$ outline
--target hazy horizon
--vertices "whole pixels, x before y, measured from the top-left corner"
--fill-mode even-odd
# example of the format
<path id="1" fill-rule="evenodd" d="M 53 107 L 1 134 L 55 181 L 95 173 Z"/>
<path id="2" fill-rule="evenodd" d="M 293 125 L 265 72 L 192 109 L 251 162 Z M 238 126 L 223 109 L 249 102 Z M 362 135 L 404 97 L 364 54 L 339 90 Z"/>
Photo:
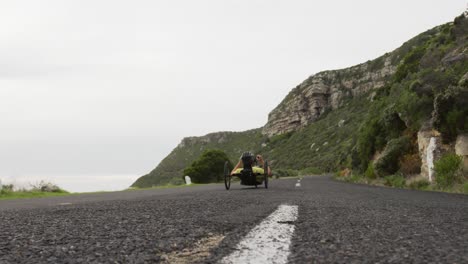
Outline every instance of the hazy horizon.
<path id="1" fill-rule="evenodd" d="M 0 178 L 2 182 L 33 183 L 42 179 L 52 181 L 71 191 L 123 190 L 139 177 L 151 171 L 184 137 L 199 136 L 218 131 L 242 131 L 263 126 L 267 121 L 268 113 L 276 107 L 290 90 L 309 76 L 320 71 L 349 67 L 378 57 L 397 48 L 414 36 L 438 25 L 449 22 L 466 10 L 466 3 L 454 1 L 352 1 L 214 1 L 55 1 L 5 1 L 0 4 L 0 121 Z M 254 107 L 244 94 L 249 94 L 262 102 Z"/>

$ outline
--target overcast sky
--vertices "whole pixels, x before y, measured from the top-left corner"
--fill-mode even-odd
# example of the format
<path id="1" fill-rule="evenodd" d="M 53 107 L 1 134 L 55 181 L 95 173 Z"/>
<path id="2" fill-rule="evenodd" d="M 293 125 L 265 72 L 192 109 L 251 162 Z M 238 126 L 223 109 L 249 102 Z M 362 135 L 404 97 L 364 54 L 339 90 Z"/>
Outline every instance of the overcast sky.
<path id="1" fill-rule="evenodd" d="M 217 0 L 119 1 L 78 0 L 36 1 L 2 0 L 0 4 L 0 177 L 3 181 L 23 179 L 51 179 L 74 191 L 123 188 L 155 167 L 185 136 L 198 136 L 217 131 L 240 131 L 263 126 L 270 111 L 280 103 L 290 90 L 310 75 L 325 70 L 348 67 L 377 57 L 398 47 L 409 38 L 440 24 L 451 21 L 467 8 L 464 0 L 381 0 L 330 1 Z M 95 183 L 101 179 L 102 186 L 98 188 Z"/>

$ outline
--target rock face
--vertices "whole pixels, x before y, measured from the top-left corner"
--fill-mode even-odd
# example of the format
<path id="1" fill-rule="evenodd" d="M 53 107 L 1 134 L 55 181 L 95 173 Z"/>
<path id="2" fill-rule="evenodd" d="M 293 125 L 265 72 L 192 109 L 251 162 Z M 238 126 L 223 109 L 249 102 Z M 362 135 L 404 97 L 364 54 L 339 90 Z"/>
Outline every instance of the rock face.
<path id="1" fill-rule="evenodd" d="M 424 131 L 419 131 L 417 136 L 418 142 L 419 153 L 421 160 L 421 176 L 428 180 L 431 183 L 434 179 L 434 174 L 433 172 L 434 162 L 440 158 L 442 150 L 440 132 L 433 130 L 422 130 Z"/>
<path id="2" fill-rule="evenodd" d="M 443 153 L 448 152 L 453 152 L 453 145 L 443 145 L 442 142 L 441 137 L 439 132 L 435 130 L 424 130 L 418 132 L 418 140 L 419 154 L 422 162 L 421 169 L 421 176 L 432 182 L 435 176 L 433 170 L 434 162 L 440 159 Z M 463 160 L 463 170 L 468 173 L 468 134 L 458 135 L 455 145 L 455 154 L 462 156 Z"/>
<path id="3" fill-rule="evenodd" d="M 463 158 L 463 168 L 464 172 L 468 172 L 468 134 L 461 134 L 463 135 L 458 135 L 455 146 L 455 153 Z"/>
<path id="4" fill-rule="evenodd" d="M 182 140 L 177 147 L 178 148 L 183 148 L 187 146 L 191 146 L 198 143 L 206 143 L 204 144 L 211 143 L 216 143 L 220 144 L 225 142 L 228 135 L 234 133 L 232 132 L 214 132 L 216 133 L 211 133 L 204 136 L 198 137 L 187 137 Z"/>
<path id="5" fill-rule="evenodd" d="M 339 108 L 343 103 L 344 99 L 359 96 L 371 90 L 384 86 L 389 77 L 396 71 L 396 65 L 392 64 L 393 58 L 392 54 L 387 54 L 374 60 L 345 69 L 321 72 L 310 77 L 303 82 L 291 91 L 289 95 L 269 114 L 268 121 L 264 127 L 262 133 L 269 136 L 285 133 L 299 129 L 317 120 L 325 111 Z"/>

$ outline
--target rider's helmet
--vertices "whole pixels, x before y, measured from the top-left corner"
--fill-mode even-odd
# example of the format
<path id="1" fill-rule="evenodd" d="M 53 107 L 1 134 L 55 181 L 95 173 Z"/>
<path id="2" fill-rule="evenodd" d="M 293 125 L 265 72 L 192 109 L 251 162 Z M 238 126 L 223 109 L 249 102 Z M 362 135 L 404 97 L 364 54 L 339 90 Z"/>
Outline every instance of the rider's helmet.
<path id="1" fill-rule="evenodd" d="M 241 157 L 242 158 L 247 158 L 248 157 L 252 158 L 255 156 L 250 152 L 244 152 Z"/>
<path id="2" fill-rule="evenodd" d="M 244 152 L 241 157 L 242 162 L 245 164 L 247 163 L 248 164 L 252 164 L 255 160 L 254 155 L 250 152 Z"/>

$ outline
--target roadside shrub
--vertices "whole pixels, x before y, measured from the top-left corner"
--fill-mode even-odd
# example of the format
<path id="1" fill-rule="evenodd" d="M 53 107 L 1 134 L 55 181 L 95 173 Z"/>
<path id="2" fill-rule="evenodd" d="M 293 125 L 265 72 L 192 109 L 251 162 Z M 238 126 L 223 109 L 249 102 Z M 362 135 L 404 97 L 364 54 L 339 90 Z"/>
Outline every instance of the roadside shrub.
<path id="1" fill-rule="evenodd" d="M 188 167 L 184 171 L 184 175 L 189 175 L 193 183 L 208 183 L 220 181 L 223 175 L 224 171 L 224 162 L 228 161 L 232 169 L 232 164 L 224 151 L 218 150 L 206 150 L 203 154 Z M 179 182 L 182 183 L 182 181 Z"/>
<path id="2" fill-rule="evenodd" d="M 430 182 L 425 179 L 420 180 L 414 181 L 408 184 L 408 186 L 410 189 L 419 190 L 424 190 L 426 189 L 430 186 Z"/>
<path id="3" fill-rule="evenodd" d="M 285 177 L 297 176 L 299 175 L 299 171 L 291 169 L 275 169 L 273 172 L 276 177 L 276 178 Z"/>
<path id="4" fill-rule="evenodd" d="M 169 181 L 169 185 L 181 185 L 185 184 L 185 180 L 180 178 L 174 178 Z"/>
<path id="5" fill-rule="evenodd" d="M 406 180 L 405 179 L 402 175 L 398 174 L 396 175 L 391 175 L 384 177 L 384 183 L 386 186 L 390 186 L 394 187 L 401 188 L 405 187 Z"/>
<path id="6" fill-rule="evenodd" d="M 322 173 L 320 169 L 315 167 L 308 167 L 310 168 L 306 168 L 300 171 L 299 170 L 299 175 L 317 175 Z"/>
<path id="7" fill-rule="evenodd" d="M 65 193 L 66 191 L 62 189 L 58 186 L 57 185 L 50 182 L 43 181 L 39 181 L 41 182 L 35 184 L 31 184 L 31 191 L 36 192 L 48 192 L 61 193 Z"/>
<path id="8" fill-rule="evenodd" d="M 8 184 L 6 185 L 2 185 L 2 191 L 13 191 L 14 186 L 12 185 L 14 184 Z"/>
<path id="9" fill-rule="evenodd" d="M 352 173 L 352 171 L 348 168 L 346 168 L 342 170 L 336 172 L 335 175 L 337 177 L 349 177 Z"/>
<path id="10" fill-rule="evenodd" d="M 374 166 L 372 162 L 370 163 L 369 163 L 368 167 L 365 172 L 365 177 L 371 179 L 375 179 L 376 177 L 374 169 Z"/>
<path id="11" fill-rule="evenodd" d="M 291 169 L 287 169 L 286 172 L 288 176 L 299 176 L 299 171 L 297 170 Z"/>
<path id="12" fill-rule="evenodd" d="M 0 195 L 7 195 L 11 193 L 12 191 L 13 193 L 13 185 L 11 184 L 7 185 L 2 185 L 2 187 L 0 191 Z"/>
<path id="13" fill-rule="evenodd" d="M 465 182 L 463 185 L 463 192 L 466 194 L 468 194 L 468 182 Z"/>
<path id="14" fill-rule="evenodd" d="M 390 140 L 387 145 L 380 158 L 376 161 L 374 165 L 375 173 L 379 178 L 384 176 L 393 174 L 397 172 L 399 168 L 399 160 L 402 155 L 410 148 L 410 139 L 404 136 L 397 139 Z"/>
<path id="15" fill-rule="evenodd" d="M 435 180 L 438 187 L 444 188 L 453 186 L 453 184 L 462 182 L 461 166 L 462 162 L 462 158 L 456 154 L 450 153 L 442 156 L 442 158 L 435 162 L 434 166 L 435 176 Z"/>
<path id="16" fill-rule="evenodd" d="M 351 176 L 349 177 L 343 177 L 344 181 L 348 182 L 359 183 L 357 182 L 362 182 L 363 180 L 362 176 L 358 174 L 351 174 Z"/>
<path id="17" fill-rule="evenodd" d="M 0 197 L 22 197 L 26 198 L 28 197 L 47 196 L 52 193 L 57 194 L 67 194 L 68 192 L 62 189 L 56 185 L 49 182 L 44 181 L 40 181 L 39 183 L 34 184 L 30 184 L 32 188 L 18 188 L 18 186 L 14 186 L 13 184 L 3 185 L 0 191 Z"/>
<path id="18" fill-rule="evenodd" d="M 280 169 L 276 169 L 272 172 L 275 177 L 275 178 L 286 177 L 287 175 L 287 174 L 286 170 Z"/>

